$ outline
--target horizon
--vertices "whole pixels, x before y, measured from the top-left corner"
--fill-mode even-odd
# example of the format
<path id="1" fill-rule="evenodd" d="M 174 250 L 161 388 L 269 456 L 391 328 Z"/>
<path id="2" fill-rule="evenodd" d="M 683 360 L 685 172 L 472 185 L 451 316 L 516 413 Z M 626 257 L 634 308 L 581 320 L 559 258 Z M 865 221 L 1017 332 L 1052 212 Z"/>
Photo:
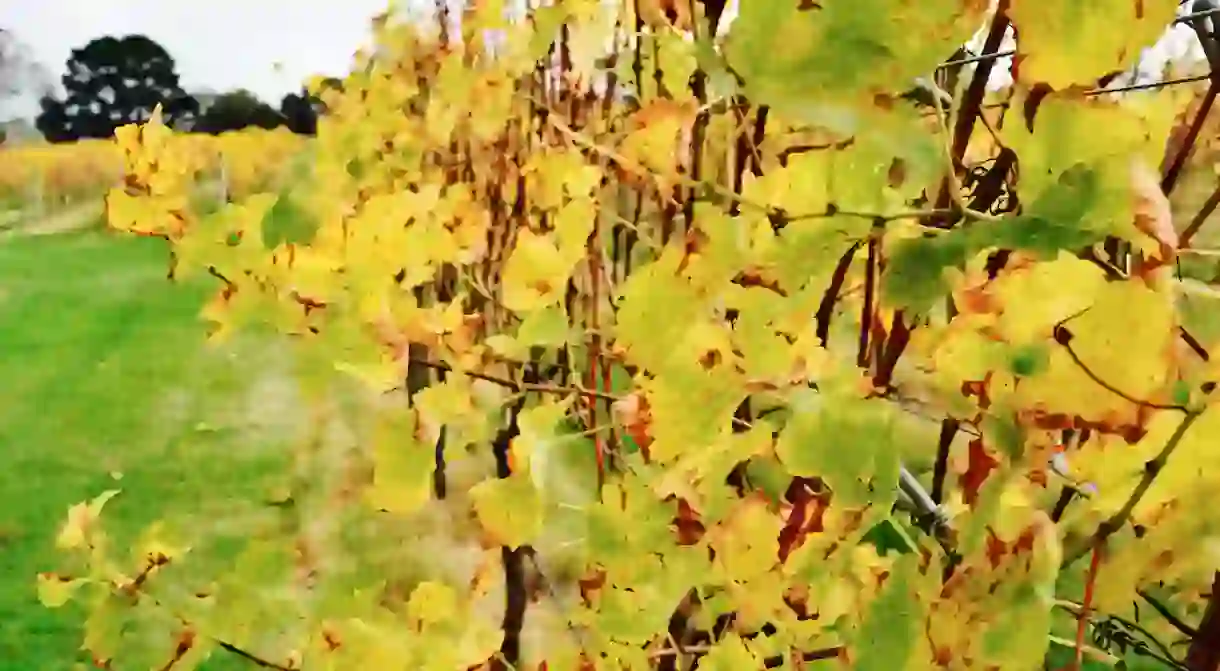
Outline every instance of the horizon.
<path id="1" fill-rule="evenodd" d="M 311 0 L 295 5 L 296 13 L 258 3 L 221 0 L 202 6 L 169 4 L 148 0 L 112 0 L 103 7 L 80 0 L 61 0 L 53 3 L 24 3 L 0 26 L 9 30 L 39 68 L 45 71 L 55 92 L 63 92 L 59 80 L 71 51 L 98 37 L 142 34 L 159 43 L 174 59 L 183 89 L 191 94 L 214 95 L 244 89 L 275 107 L 286 94 L 298 92 L 312 76 L 344 76 L 349 71 L 355 51 L 371 43 L 371 18 L 388 10 L 416 13 L 431 6 L 418 0 L 351 0 L 341 3 Z M 1145 50 L 1132 80 L 1149 81 L 1157 79 L 1168 60 L 1196 60 L 1203 56 L 1189 27 L 1177 23 L 1154 46 Z M 32 120 L 38 111 L 38 92 L 33 90 L 0 103 L 0 121 Z M 990 84 L 993 89 L 1008 85 L 1011 58 L 998 59 Z M 725 28 L 736 13 L 736 2 L 731 2 L 725 17 Z M 969 45 L 977 50 L 982 46 L 981 31 Z M 1002 49 L 1014 46 L 1009 35 Z"/>
<path id="2" fill-rule="evenodd" d="M 392 6 L 387 0 L 347 0 L 337 3 L 315 0 L 280 6 L 234 0 L 220 0 L 204 5 L 184 5 L 143 0 L 112 0 L 103 4 L 74 0 L 59 0 L 47 3 L 19 3 L 11 14 L 4 17 L 4 25 L 39 67 L 46 71 L 56 92 L 62 90 L 59 81 L 71 51 L 98 37 L 143 34 L 163 46 L 174 60 L 183 87 L 188 93 L 217 94 L 244 88 L 274 106 L 287 94 L 299 91 L 306 80 L 315 75 L 345 75 L 357 50 L 371 41 L 370 19 Z M 29 119 L 38 113 L 37 90 L 14 97 L 0 106 L 0 120 Z"/>

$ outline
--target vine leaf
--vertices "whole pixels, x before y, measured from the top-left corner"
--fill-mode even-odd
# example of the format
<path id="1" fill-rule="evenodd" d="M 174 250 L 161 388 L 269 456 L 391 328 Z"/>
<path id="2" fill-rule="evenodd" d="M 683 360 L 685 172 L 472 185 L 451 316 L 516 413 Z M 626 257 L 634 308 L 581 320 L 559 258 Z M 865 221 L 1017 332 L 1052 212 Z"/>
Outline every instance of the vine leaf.
<path id="1" fill-rule="evenodd" d="M 538 490 L 527 476 L 515 474 L 507 478 L 485 480 L 471 488 L 470 495 L 474 510 L 481 525 L 496 543 L 515 549 L 532 542 L 542 530 L 544 514 L 542 499 Z"/>
<path id="2" fill-rule="evenodd" d="M 366 493 L 368 504 L 377 509 L 403 516 L 416 512 L 428 502 L 432 494 L 432 472 L 434 457 L 433 450 L 416 440 L 416 423 L 414 415 L 407 408 L 382 410 L 379 414 L 373 436 L 373 480 Z"/>
<path id="3" fill-rule="evenodd" d="M 966 470 L 961 476 L 961 482 L 963 499 L 966 504 L 972 506 L 978 503 L 979 490 L 990 474 L 1000 465 L 1000 461 L 989 453 L 981 439 L 974 439 L 968 443 L 968 461 Z"/>
<path id="4" fill-rule="evenodd" d="M 103 509 L 110 500 L 120 493 L 120 490 L 108 490 L 90 501 L 74 504 L 68 511 L 67 518 L 56 539 L 56 546 L 60 549 L 75 549 L 85 547 L 89 543 Z"/>
<path id="5" fill-rule="evenodd" d="M 888 267 L 882 277 L 882 291 L 886 301 L 897 308 L 910 310 L 918 313 L 927 311 L 933 303 L 950 292 L 950 270 L 963 268 L 976 251 L 974 240 L 968 232 L 955 230 L 941 236 L 910 238 L 897 242 L 891 252 Z"/>
<path id="6" fill-rule="evenodd" d="M 39 573 L 37 580 L 38 599 L 40 603 L 47 608 L 58 608 L 68 603 L 81 587 L 88 583 L 89 579 L 77 578 L 69 578 L 50 573 Z"/>
<path id="7" fill-rule="evenodd" d="M 736 671 L 740 669 L 754 669 L 760 667 L 761 660 L 750 650 L 742 639 L 737 634 L 731 634 L 720 641 L 709 650 L 706 656 L 699 661 L 699 668 L 711 671 Z"/>
<path id="8" fill-rule="evenodd" d="M 863 0 L 851 3 L 826 2 L 818 11 L 801 11 L 795 2 L 743 3 L 725 49 L 729 63 L 745 80 L 751 98 L 789 112 L 830 92 L 845 97 L 870 90 L 900 90 L 916 77 L 926 75 L 945 57 L 941 41 L 964 43 L 982 21 L 986 4 L 956 0 L 931 0 L 916 6 L 896 6 L 883 0 Z M 846 58 L 854 64 L 850 73 L 839 66 Z M 935 41 L 924 38 L 930 33 L 939 36 Z M 782 50 L 775 50 L 775 44 L 790 45 Z"/>
<path id="9" fill-rule="evenodd" d="M 273 249 L 282 244 L 308 244 L 313 238 L 318 228 L 318 222 L 310 212 L 299 204 L 290 190 L 283 190 L 276 198 L 274 203 L 267 212 L 261 228 L 263 245 L 268 249 Z"/>
<path id="10" fill-rule="evenodd" d="M 793 415 L 780 435 L 775 453 L 793 475 L 822 478 L 834 492 L 836 502 L 851 506 L 872 502 L 878 508 L 887 508 L 895 498 L 898 479 L 900 446 L 895 437 L 894 418 L 887 403 L 862 400 L 842 391 L 830 394 L 809 391 L 798 394 Z"/>
<path id="11" fill-rule="evenodd" d="M 876 599 L 870 604 L 863 623 L 854 638 L 856 658 L 852 668 L 861 671 L 884 671 L 905 668 L 910 657 L 916 650 L 916 642 L 922 631 L 921 623 L 924 617 L 919 599 L 915 596 L 917 567 L 914 555 L 900 555 Z"/>
<path id="12" fill-rule="evenodd" d="M 551 238 L 534 232 L 528 228 L 519 232 L 516 244 L 506 264 L 502 281 L 504 306 L 511 310 L 519 312 L 526 312 L 550 306 L 560 301 L 570 273 L 574 265 L 574 260 L 564 254 Z"/>
<path id="13" fill-rule="evenodd" d="M 1018 50 L 1020 81 L 1030 85 L 1043 82 L 1058 90 L 1075 85 L 1089 85 L 1107 73 L 1123 70 L 1141 49 L 1152 46 L 1175 16 L 1175 2 L 1133 2 L 1129 0 L 1104 0 L 1086 5 L 1041 2 L 1037 0 L 1012 0 L 1009 4 L 1008 14 L 1020 36 Z"/>
<path id="14" fill-rule="evenodd" d="M 432 626 L 452 621 L 459 616 L 459 601 L 457 593 L 448 585 L 433 581 L 427 581 L 419 584 L 412 592 L 406 605 L 408 617 L 422 627 Z"/>

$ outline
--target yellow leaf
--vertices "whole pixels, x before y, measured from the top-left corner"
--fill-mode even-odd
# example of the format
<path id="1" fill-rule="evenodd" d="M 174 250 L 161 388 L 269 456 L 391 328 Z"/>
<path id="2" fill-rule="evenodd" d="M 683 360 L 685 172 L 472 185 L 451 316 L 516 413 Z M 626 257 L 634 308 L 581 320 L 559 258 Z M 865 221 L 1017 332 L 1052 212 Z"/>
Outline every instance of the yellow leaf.
<path id="1" fill-rule="evenodd" d="M 1093 0 L 1089 2 L 1049 2 L 1045 0 L 1011 0 L 1008 15 L 1019 33 L 1018 48 L 1023 58 L 1018 69 L 1019 80 L 1029 85 L 1043 82 L 1058 90 L 1074 85 L 1089 85 L 1107 73 L 1125 70 L 1143 48 L 1152 46 L 1162 35 L 1175 16 L 1176 2 L 1134 2 L 1130 0 Z"/>
<path id="2" fill-rule="evenodd" d="M 1006 145 L 1020 156 L 1022 167 L 1022 202 L 1033 203 L 1047 190 L 1061 185 L 1061 178 L 1070 170 L 1084 168 L 1097 179 L 1096 190 L 1110 197 L 1095 197 L 1089 207 L 1087 224 L 1123 237 L 1130 237 L 1137 232 L 1133 224 L 1131 189 L 1131 162 L 1136 156 L 1145 161 L 1149 152 L 1154 150 L 1159 161 L 1169 129 L 1152 104 L 1139 107 L 1100 98 L 1081 99 L 1066 93 L 1044 97 L 1038 108 L 1038 121 L 1032 131 L 1024 124 L 1005 125 L 1000 134 Z M 1023 93 L 1018 92 L 1014 105 L 1020 105 Z"/>
<path id="3" fill-rule="evenodd" d="M 434 467 L 433 450 L 418 441 L 416 437 L 414 416 L 408 408 L 390 408 L 380 410 L 373 438 L 373 481 L 366 494 L 369 504 L 378 509 L 400 515 L 408 515 L 415 512 L 428 502 L 431 495 L 432 472 Z"/>
<path id="4" fill-rule="evenodd" d="M 56 546 L 60 549 L 74 549 L 83 547 L 89 543 L 90 532 L 97 521 L 102 510 L 109 500 L 118 494 L 120 490 L 109 490 L 88 502 L 77 503 L 69 509 L 66 522 L 61 529 L 56 541 Z"/>
<path id="5" fill-rule="evenodd" d="M 503 300 L 505 307 L 516 312 L 526 312 L 554 304 L 562 298 L 572 266 L 572 261 L 565 257 L 549 237 L 537 234 L 528 229 L 522 229 L 519 234 L 516 244 L 505 265 L 503 280 Z"/>
<path id="6" fill-rule="evenodd" d="M 528 476 L 538 489 L 543 489 L 548 465 L 548 459 L 563 439 L 558 433 L 560 423 L 568 411 L 572 403 L 572 397 L 561 400 L 550 400 L 522 411 L 518 418 L 519 434 L 511 441 L 510 450 L 513 472 Z"/>
<path id="7" fill-rule="evenodd" d="M 668 27 L 654 32 L 659 63 L 658 69 L 662 75 L 662 82 L 668 95 L 678 98 L 689 95 L 689 80 L 697 66 L 694 40 L 688 39 L 682 34 Z M 685 7 L 684 3 L 678 2 L 675 7 Z"/>
<path id="8" fill-rule="evenodd" d="M 371 356 L 366 356 L 364 361 L 340 361 L 335 363 L 335 370 L 350 375 L 359 380 L 378 392 L 387 392 L 401 385 L 402 381 L 402 364 L 392 356 L 384 353 L 379 354 L 375 353 Z"/>
<path id="9" fill-rule="evenodd" d="M 778 540 L 782 524 L 781 519 L 770 513 L 765 502 L 757 498 L 742 500 L 730 519 L 717 529 L 713 546 L 715 550 L 715 560 L 726 580 L 743 582 L 756 578 L 770 571 L 778 561 Z"/>
<path id="10" fill-rule="evenodd" d="M 752 653 L 741 638 L 735 634 L 731 633 L 714 645 L 705 658 L 700 660 L 699 668 L 709 671 L 742 671 L 763 668 L 762 660 Z"/>
<path id="11" fill-rule="evenodd" d="M 481 525 L 498 543 L 514 549 L 530 543 L 541 532 L 543 518 L 542 501 L 537 489 L 528 477 L 516 475 L 507 478 L 486 480 L 471 488 L 470 494 L 475 512 Z"/>
<path id="12" fill-rule="evenodd" d="M 451 621 L 458 616 L 458 596 L 452 587 L 443 583 L 432 581 L 428 581 L 419 584 L 412 592 L 407 605 L 407 612 L 410 619 L 420 623 L 425 627 Z"/>
<path id="13" fill-rule="evenodd" d="M 693 123 L 695 116 L 695 106 L 666 99 L 654 99 L 630 118 L 631 129 L 621 143 L 620 153 L 654 175 L 663 191 L 680 179 L 680 157 L 685 154 L 683 139 Z"/>
<path id="14" fill-rule="evenodd" d="M 52 573 L 40 573 L 37 578 L 39 602 L 45 607 L 53 609 L 58 608 L 66 604 L 83 585 L 90 581 L 86 579 L 68 579 Z"/>
<path id="15" fill-rule="evenodd" d="M 1096 265 L 1063 251 L 1055 261 L 1035 264 L 1031 267 L 1007 274 L 995 281 L 993 291 L 1002 304 L 1002 312 L 997 321 L 999 333 L 1011 344 L 1022 344 L 1049 337 L 1055 325 L 1089 307 L 1105 280 L 1104 272 Z M 1063 287 L 1071 287 L 1072 291 L 1062 291 Z"/>
<path id="16" fill-rule="evenodd" d="M 625 349 L 631 363 L 655 370 L 661 368 L 670 357 L 682 354 L 674 351 L 673 344 L 684 339 L 686 333 L 704 312 L 696 288 L 676 271 L 682 256 L 671 248 L 656 262 L 633 269 L 622 290 L 616 324 L 616 345 Z"/>
<path id="17" fill-rule="evenodd" d="M 536 346 L 557 347 L 566 343 L 568 339 L 570 326 L 569 318 L 562 305 L 552 305 L 526 314 L 522 323 L 518 329 L 515 341 L 522 346 Z"/>
<path id="18" fill-rule="evenodd" d="M 564 257 L 572 264 L 587 255 L 586 247 L 597 218 L 600 214 L 596 202 L 591 198 L 579 198 L 571 201 L 561 208 L 554 220 L 554 224 L 558 246 Z"/>
<path id="19" fill-rule="evenodd" d="M 436 435 L 442 426 L 447 426 L 449 443 L 462 445 L 491 439 L 494 434 L 493 422 L 498 422 L 500 415 L 496 400 L 478 395 L 470 379 L 463 375 L 449 375 L 443 383 L 433 384 L 415 396 L 415 405 L 419 413 L 421 425 L 428 435 Z"/>
<path id="20" fill-rule="evenodd" d="M 1134 226 L 1152 240 L 1141 240 L 1143 250 L 1148 258 L 1158 260 L 1162 263 L 1172 261 L 1176 254 L 1179 246 L 1179 238 L 1173 223 L 1172 213 L 1169 201 L 1159 185 L 1159 177 L 1146 162 L 1137 159 L 1132 161 L 1131 172 L 1132 188 L 1135 199 L 1134 212 Z"/>
<path id="21" fill-rule="evenodd" d="M 1063 345 L 1052 345 L 1046 370 L 1023 381 L 1014 395 L 1026 407 L 1042 407 L 1093 421 L 1130 424 L 1138 422 L 1138 401 L 1163 402 L 1175 371 L 1172 357 L 1176 335 L 1174 306 L 1162 295 L 1138 281 L 1101 283 L 1087 311 L 1065 323 L 1065 327 L 1071 334 L 1070 351 Z"/>
<path id="22" fill-rule="evenodd" d="M 139 542 L 134 551 L 134 557 L 139 563 L 150 562 L 160 563 L 171 561 L 189 552 L 190 548 L 172 543 L 167 540 L 167 532 L 163 522 L 159 521 L 149 526 L 142 534 Z"/>

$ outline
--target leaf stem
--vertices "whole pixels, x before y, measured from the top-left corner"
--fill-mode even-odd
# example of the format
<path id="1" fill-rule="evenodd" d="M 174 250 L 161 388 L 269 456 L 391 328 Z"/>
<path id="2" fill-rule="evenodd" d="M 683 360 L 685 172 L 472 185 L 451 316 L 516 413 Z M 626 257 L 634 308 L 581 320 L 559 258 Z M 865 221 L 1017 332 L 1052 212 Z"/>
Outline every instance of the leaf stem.
<path id="1" fill-rule="evenodd" d="M 1060 566 L 1066 568 L 1089 552 L 1093 548 L 1100 545 L 1124 526 L 1172 455 L 1176 450 L 1191 427 L 1203 414 L 1203 410 L 1188 410 L 1160 452 L 1151 460 L 1146 462 L 1141 479 L 1124 504 L 1120 509 L 1100 524 L 1096 530 L 1082 546 L 1067 555 Z"/>
<path id="2" fill-rule="evenodd" d="M 459 373 L 471 378 L 488 382 L 505 388 L 515 392 L 530 392 L 554 394 L 560 395 L 577 394 L 594 399 L 612 401 L 620 400 L 619 396 L 606 392 L 589 389 L 581 385 L 571 384 L 565 386 L 542 383 L 528 382 L 517 382 L 510 379 L 482 373 L 475 371 L 457 370 L 448 364 L 441 362 L 420 358 L 410 357 L 409 362 L 440 371 Z"/>
<path id="3" fill-rule="evenodd" d="M 1191 412 L 1186 406 L 1178 404 L 1161 404 L 1139 399 L 1116 387 L 1102 378 L 1088 366 L 1082 360 L 1072 347 L 1070 343 L 1072 335 L 1061 323 L 1054 328 L 1054 338 L 1065 350 L 1075 365 L 1095 383 L 1103 388 L 1127 401 L 1144 408 L 1160 410 L 1171 410 L 1186 413 Z"/>
<path id="4" fill-rule="evenodd" d="M 1146 602 L 1171 625 L 1180 632 L 1188 637 L 1193 638 L 1198 635 L 1198 630 L 1182 620 L 1165 605 L 1144 590 L 1138 589 L 1136 593 L 1142 599 Z"/>

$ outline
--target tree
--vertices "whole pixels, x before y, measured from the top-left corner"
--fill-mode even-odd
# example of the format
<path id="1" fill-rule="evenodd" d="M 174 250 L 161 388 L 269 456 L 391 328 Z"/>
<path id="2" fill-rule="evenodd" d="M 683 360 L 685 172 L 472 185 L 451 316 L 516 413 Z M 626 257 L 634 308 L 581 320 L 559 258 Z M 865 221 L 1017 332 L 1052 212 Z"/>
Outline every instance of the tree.
<path id="1" fill-rule="evenodd" d="M 332 77 L 323 80 L 321 90 L 311 93 L 308 88 L 304 88 L 298 93 L 290 93 L 284 96 L 280 105 L 280 114 L 284 117 L 289 128 L 295 133 L 305 135 L 314 135 L 316 132 L 318 117 L 326 111 L 321 96 L 324 90 L 342 90 L 342 81 Z"/>
<path id="2" fill-rule="evenodd" d="M 0 28 L 0 120 L 13 116 L 13 110 L 7 108 L 10 103 L 27 95 L 42 96 L 51 92 L 51 75 L 43 66 L 34 59 L 27 46 L 20 41 L 12 31 Z"/>
<path id="3" fill-rule="evenodd" d="M 193 132 L 216 134 L 251 127 L 271 129 L 285 124 L 284 115 L 249 91 L 240 89 L 216 97 L 192 126 Z"/>
<path id="4" fill-rule="evenodd" d="M 173 128 L 194 117 L 198 109 L 197 101 L 182 89 L 173 59 L 161 45 L 143 35 L 129 35 L 121 38 L 107 36 L 93 40 L 83 47 L 73 50 L 66 64 L 66 71 L 61 79 L 67 95 L 61 99 L 48 95 L 40 100 L 41 111 L 36 120 L 37 127 L 50 142 L 72 141 L 85 138 L 109 138 L 119 126 L 147 120 L 156 106 L 161 104 L 164 121 Z"/>

